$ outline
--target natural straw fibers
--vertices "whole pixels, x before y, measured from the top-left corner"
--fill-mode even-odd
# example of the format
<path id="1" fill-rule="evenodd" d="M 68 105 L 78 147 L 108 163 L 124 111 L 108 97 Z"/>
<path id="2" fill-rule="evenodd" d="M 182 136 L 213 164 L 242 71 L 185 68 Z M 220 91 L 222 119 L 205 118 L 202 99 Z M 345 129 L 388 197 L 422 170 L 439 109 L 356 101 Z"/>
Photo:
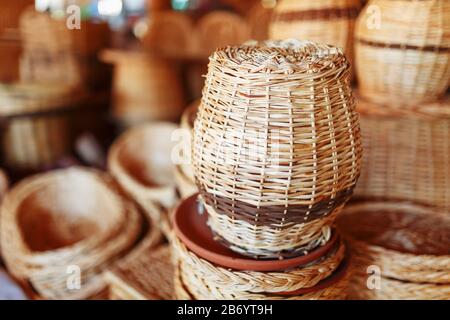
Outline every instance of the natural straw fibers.
<path id="1" fill-rule="evenodd" d="M 371 0 L 358 18 L 355 34 L 355 53 L 359 88 L 361 96 L 371 101 L 384 104 L 393 104 L 398 107 L 416 105 L 427 102 L 433 101 L 444 94 L 448 87 L 450 78 L 450 1 L 444 0 L 406 1 L 378 0 Z"/>
<path id="2" fill-rule="evenodd" d="M 349 81 L 349 65 L 341 49 L 305 41 L 288 40 L 260 43 L 250 43 L 242 46 L 221 48 L 211 56 L 202 101 L 194 127 L 193 165 L 197 183 L 209 214 L 209 223 L 216 234 L 234 250 L 246 255 L 270 257 L 299 254 L 326 242 L 330 233 L 329 226 L 351 195 L 359 174 L 361 155 L 361 146 L 359 124 Z"/>
<path id="3" fill-rule="evenodd" d="M 116 183 L 106 174 L 92 170 L 80 168 L 71 168 L 33 176 L 24 180 L 11 189 L 4 200 L 1 213 L 0 230 L 2 253 L 9 271 L 18 278 L 29 281 L 42 298 L 53 299 L 83 299 L 102 291 L 105 287 L 105 283 L 101 275 L 102 271 L 134 244 L 140 233 L 142 222 L 141 217 L 133 204 L 123 197 Z M 78 280 L 74 279 L 68 286 L 68 275 L 75 275 L 81 272 L 80 287 L 76 290 Z"/>
<path id="4" fill-rule="evenodd" d="M 266 295 L 275 294 L 283 292 L 293 292 L 302 288 L 311 288 L 332 274 L 338 267 L 344 258 L 345 248 L 342 243 L 334 248 L 328 255 L 306 265 L 282 272 L 236 271 L 217 266 L 199 257 L 189 250 L 175 237 L 172 242 L 175 258 L 180 269 L 182 279 L 187 285 L 189 282 L 189 290 L 194 294 L 196 283 L 201 284 L 210 291 L 210 296 L 203 298 L 216 299 L 239 298 L 240 295 L 246 295 L 259 294 Z"/>
<path id="5" fill-rule="evenodd" d="M 348 240 L 352 251 L 353 263 L 352 269 L 354 274 L 351 287 L 353 294 L 358 297 L 385 298 L 389 297 L 399 299 L 407 297 L 412 298 L 417 294 L 416 298 L 432 299 L 438 296 L 443 297 L 447 294 L 446 300 L 450 298 L 450 228 L 450 221 L 447 213 L 429 207 L 425 207 L 405 202 L 367 202 L 348 206 L 338 220 L 338 226 Z M 370 290 L 366 283 L 369 277 L 368 268 L 376 266 L 381 272 L 381 288 Z"/>
<path id="6" fill-rule="evenodd" d="M 317 0 L 313 1 L 307 0 L 279 0 L 275 8 L 269 30 L 270 39 L 284 39 L 289 38 L 304 39 L 331 45 L 342 48 L 345 52 L 348 58 L 352 61 L 353 49 L 353 34 L 355 22 L 357 16 L 360 8 L 360 0 Z"/>
<path id="7" fill-rule="evenodd" d="M 413 109 L 402 111 L 394 106 L 379 106 L 361 99 L 356 100 L 360 117 L 363 146 L 364 150 L 361 175 L 355 191 L 356 196 L 364 198 L 397 199 L 404 199 L 440 207 L 444 209 L 450 209 L 450 144 L 450 101 L 448 97 L 446 99 L 431 104 L 421 105 Z"/>
<path id="8" fill-rule="evenodd" d="M 114 142 L 109 152 L 108 159 L 108 166 L 110 171 L 120 184 L 140 205 L 145 210 L 151 215 L 155 212 L 152 208 L 156 204 L 166 208 L 170 208 L 175 204 L 176 198 L 175 185 L 173 175 L 173 170 L 174 164 L 172 158 L 172 152 L 174 145 L 172 138 L 172 134 L 177 128 L 176 124 L 161 122 L 142 125 L 127 131 Z M 157 224 L 159 225 L 161 217 L 157 215 L 152 217 Z"/>

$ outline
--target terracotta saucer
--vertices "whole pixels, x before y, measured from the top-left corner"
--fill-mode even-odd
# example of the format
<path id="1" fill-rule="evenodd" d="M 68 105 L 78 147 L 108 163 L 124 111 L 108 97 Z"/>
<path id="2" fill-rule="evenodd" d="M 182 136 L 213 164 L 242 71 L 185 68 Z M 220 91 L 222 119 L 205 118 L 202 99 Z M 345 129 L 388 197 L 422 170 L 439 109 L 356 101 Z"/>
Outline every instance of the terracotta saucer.
<path id="1" fill-rule="evenodd" d="M 334 231 L 331 238 L 325 245 L 315 249 L 308 254 L 291 258 L 267 260 L 259 260 L 250 258 L 239 254 L 229 249 L 219 242 L 215 240 L 212 232 L 207 224 L 208 215 L 202 204 L 198 200 L 198 194 L 195 194 L 183 200 L 175 210 L 173 217 L 173 226 L 175 233 L 187 248 L 203 259 L 220 266 L 236 270 L 248 270 L 264 272 L 273 271 L 282 271 L 312 262 L 325 255 L 333 248 L 339 237 Z"/>

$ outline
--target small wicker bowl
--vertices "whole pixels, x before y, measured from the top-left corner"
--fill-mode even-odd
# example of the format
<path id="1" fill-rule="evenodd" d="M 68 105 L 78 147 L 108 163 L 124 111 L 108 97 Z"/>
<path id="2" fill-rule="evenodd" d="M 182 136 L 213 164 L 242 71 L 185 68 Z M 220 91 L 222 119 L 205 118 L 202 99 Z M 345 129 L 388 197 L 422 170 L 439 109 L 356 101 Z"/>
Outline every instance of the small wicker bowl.
<path id="1" fill-rule="evenodd" d="M 413 290 L 425 289 L 420 296 L 429 296 L 441 295 L 450 291 L 450 226 L 448 214 L 435 209 L 406 202 L 363 202 L 350 205 L 344 211 L 337 221 L 338 226 L 348 240 L 352 253 L 352 269 L 354 276 L 352 280 L 352 292 L 356 293 L 356 297 L 370 296 L 375 298 L 390 297 L 399 294 L 396 298 L 401 299 L 407 296 L 413 297 Z M 369 265 L 378 267 L 381 273 L 381 290 L 369 290 L 366 283 L 370 275 L 368 269 Z"/>
<path id="2" fill-rule="evenodd" d="M 450 2 L 445 0 L 431 1 L 407 1 L 371 0 L 363 10 L 358 18 L 355 30 L 355 48 L 356 68 L 360 94 L 365 98 L 371 101 L 382 104 L 394 104 L 402 107 L 412 106 L 427 102 L 432 102 L 444 94 L 448 87 L 450 79 L 450 8 Z"/>
<path id="3" fill-rule="evenodd" d="M 216 234 L 229 244 L 232 249 L 251 256 L 276 257 L 295 254 L 299 251 L 309 250 L 326 240 L 323 236 L 329 233 L 329 227 L 352 193 L 359 174 L 361 158 L 361 145 L 359 124 L 349 79 L 349 65 L 341 49 L 305 41 L 288 40 L 258 43 L 253 42 L 242 46 L 220 48 L 210 58 L 209 69 L 201 103 L 194 126 L 193 163 L 196 181 L 210 216 L 210 224 Z"/>
<path id="4" fill-rule="evenodd" d="M 133 204 L 125 199 L 118 186 L 108 175 L 92 170 L 80 168 L 72 168 L 34 176 L 22 181 L 9 191 L 4 200 L 1 213 L 0 230 L 2 253 L 9 271 L 18 278 L 29 281 L 41 297 L 51 299 L 82 299 L 93 295 L 103 290 L 106 286 L 100 274 L 107 266 L 134 244 L 140 234 L 142 222 L 141 217 Z M 69 267 L 81 271 L 81 289 L 75 290 L 67 286 Z"/>
<path id="5" fill-rule="evenodd" d="M 165 208 L 172 208 L 177 198 L 173 174 L 173 169 L 174 165 L 171 157 L 174 144 L 172 140 L 172 134 L 177 128 L 176 124 L 161 122 L 138 126 L 126 132 L 115 141 L 110 150 L 108 156 L 108 167 L 113 176 L 117 179 L 122 187 L 151 215 L 155 213 L 153 209 L 155 204 L 159 205 Z M 154 216 L 154 221 L 159 224 L 160 216 Z"/>

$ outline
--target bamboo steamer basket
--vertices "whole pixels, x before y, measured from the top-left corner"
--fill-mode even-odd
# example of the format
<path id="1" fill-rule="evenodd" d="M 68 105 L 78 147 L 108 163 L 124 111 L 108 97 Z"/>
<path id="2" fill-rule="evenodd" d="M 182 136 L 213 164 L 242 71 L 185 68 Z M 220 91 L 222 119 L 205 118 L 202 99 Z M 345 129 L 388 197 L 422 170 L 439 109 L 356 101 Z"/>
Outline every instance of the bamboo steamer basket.
<path id="1" fill-rule="evenodd" d="M 361 147 L 359 123 L 349 81 L 349 65 L 341 49 L 313 43 L 292 40 L 222 48 L 211 56 L 203 97 L 194 127 L 193 165 L 196 181 L 207 208 L 210 226 L 219 237 L 240 253 L 253 256 L 276 257 L 310 250 L 325 241 L 335 217 L 350 197 L 359 175 L 361 156 Z"/>
<path id="2" fill-rule="evenodd" d="M 116 183 L 107 175 L 97 171 L 83 168 L 72 168 L 33 176 L 24 180 L 12 188 L 5 197 L 2 207 L 0 229 L 2 253 L 9 271 L 18 278 L 29 281 L 41 297 L 49 299 L 84 299 L 104 290 L 105 284 L 101 274 L 104 269 L 135 243 L 140 233 L 142 220 L 135 206 L 124 198 Z M 81 287 L 76 291 L 68 287 L 68 271 L 70 266 L 76 267 L 81 273 Z"/>
<path id="3" fill-rule="evenodd" d="M 176 57 L 193 55 L 195 48 L 193 44 L 194 27 L 192 19 L 188 15 L 178 12 L 168 10 L 166 11 L 159 11 L 152 14 L 151 15 L 148 21 L 147 31 L 142 40 L 144 47 L 150 50 L 159 52 L 166 55 Z"/>
<path id="4" fill-rule="evenodd" d="M 181 115 L 184 107 L 184 95 L 182 85 L 178 76 L 175 66 L 170 62 L 161 58 L 141 52 L 132 52 L 108 50 L 102 53 L 102 59 L 107 62 L 114 64 L 113 97 L 113 116 L 126 127 L 147 121 L 163 120 L 168 121 L 177 121 Z"/>
<path id="5" fill-rule="evenodd" d="M 173 300 L 174 296 L 174 287 L 173 283 L 174 273 L 171 258 L 170 247 L 165 246 L 157 248 L 147 247 L 135 252 L 126 259 L 122 260 L 111 270 L 104 275 L 109 285 L 110 297 L 111 300 Z"/>
<path id="6" fill-rule="evenodd" d="M 198 22 L 196 28 L 197 39 L 196 46 L 196 50 L 200 56 L 207 56 L 213 52 L 218 48 L 229 45 L 237 45 L 249 40 L 251 37 L 250 28 L 246 21 L 238 15 L 227 11 L 212 11 L 201 18 Z"/>
<path id="7" fill-rule="evenodd" d="M 432 1 L 406 1 L 374 0 L 369 2 L 358 18 L 355 34 L 355 55 L 357 63 L 357 73 L 360 95 L 370 101 L 387 104 L 392 103 L 399 107 L 418 105 L 435 100 L 444 94 L 448 87 L 450 78 L 450 19 L 448 19 L 450 12 L 450 2 L 444 0 Z M 374 13 L 373 8 L 378 8 Z"/>
<path id="8" fill-rule="evenodd" d="M 342 48 L 350 61 L 353 61 L 353 34 L 356 18 L 359 12 L 360 4 L 360 0 L 320 0 L 316 1 L 300 0 L 280 0 L 274 10 L 272 20 L 269 29 L 269 35 L 271 39 L 285 39 L 290 38 L 303 39 L 331 45 Z"/>
<path id="9" fill-rule="evenodd" d="M 119 139 L 115 141 L 110 150 L 108 156 L 108 167 L 113 176 L 118 180 L 120 184 L 140 205 L 149 215 L 153 215 L 153 220 L 159 225 L 162 217 L 158 214 L 155 216 L 153 208 L 155 204 L 159 205 L 167 209 L 173 207 L 177 198 L 175 188 L 173 173 L 174 164 L 172 160 L 172 152 L 174 144 L 171 138 L 172 133 L 178 128 L 175 124 L 161 122 L 144 125 L 131 129 L 123 134 Z"/>
<path id="10" fill-rule="evenodd" d="M 56 112 L 62 108 L 67 107 L 77 89 L 71 86 L 60 84 L 14 84 L 12 85 L 0 85 L 0 116 L 11 117 L 4 125 L 3 129 L 2 146 L 6 163 L 9 167 L 17 169 L 37 169 L 54 163 L 70 150 L 71 144 L 70 130 L 67 118 L 62 114 L 45 115 L 45 112 Z"/>
<path id="11" fill-rule="evenodd" d="M 388 298 L 401 299 L 434 299 L 438 297 L 445 297 L 449 300 L 450 280 L 450 236 L 449 219 L 447 214 L 435 208 L 421 206 L 406 202 L 364 202 L 348 206 L 338 220 L 338 226 L 347 238 L 351 248 L 353 258 L 352 267 L 354 275 L 351 281 L 350 287 L 351 291 L 356 298 L 384 299 Z M 367 282 L 370 275 L 368 271 L 370 266 L 377 266 L 380 270 L 380 288 L 371 290 L 367 287 Z"/>
<path id="12" fill-rule="evenodd" d="M 441 101 L 402 111 L 395 107 L 375 105 L 362 99 L 358 99 L 358 109 L 360 116 L 363 146 L 364 150 L 361 175 L 355 191 L 356 196 L 364 198 L 395 199 L 404 199 L 450 209 L 450 147 L 448 143 L 450 136 L 450 101 L 448 97 Z"/>

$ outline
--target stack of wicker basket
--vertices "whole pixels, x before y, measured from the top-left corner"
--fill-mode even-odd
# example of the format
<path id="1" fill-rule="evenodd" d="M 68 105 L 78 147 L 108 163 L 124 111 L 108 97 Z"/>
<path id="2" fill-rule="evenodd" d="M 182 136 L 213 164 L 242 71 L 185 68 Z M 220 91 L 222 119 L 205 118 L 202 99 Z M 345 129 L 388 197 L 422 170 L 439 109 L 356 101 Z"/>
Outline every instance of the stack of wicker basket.
<path id="1" fill-rule="evenodd" d="M 361 151 L 359 126 L 349 81 L 349 65 L 341 49 L 309 42 L 289 40 L 248 44 L 218 49 L 210 58 L 209 69 L 201 103 L 194 126 L 193 159 L 195 178 L 201 194 L 184 200 L 174 213 L 174 228 L 176 236 L 173 240 L 177 279 L 176 284 L 180 298 L 209 299 L 335 299 L 344 297 L 342 289 L 345 272 L 345 249 L 337 234 L 332 228 L 333 221 L 351 195 L 359 174 Z"/>
<path id="2" fill-rule="evenodd" d="M 124 197 L 116 183 L 106 174 L 84 168 L 72 168 L 34 176 L 22 181 L 8 192 L 2 205 L 0 224 L 1 246 L 3 257 L 9 271 L 17 278 L 29 282 L 41 297 L 51 299 L 83 299 L 101 292 L 105 287 L 102 271 L 134 245 L 141 232 L 142 219 L 135 206 Z"/>
<path id="3" fill-rule="evenodd" d="M 341 224 L 352 239 L 358 228 L 362 230 L 367 224 L 373 228 L 372 234 L 361 236 L 361 241 L 351 241 L 356 256 L 354 269 L 357 275 L 352 283 L 352 288 L 358 298 L 441 298 L 449 294 L 448 279 L 436 278 L 429 274 L 448 272 L 448 252 L 427 252 L 428 239 L 433 233 L 446 234 L 441 240 L 448 247 L 448 230 L 442 231 L 440 224 L 449 223 L 433 217 L 433 213 L 450 210 L 450 145 L 450 105 L 448 99 L 443 96 L 448 88 L 450 77 L 450 2 L 443 0 L 405 1 L 371 0 L 357 19 L 355 37 L 355 55 L 359 88 L 358 108 L 360 112 L 364 152 L 361 177 L 354 194 L 367 200 L 407 200 L 430 205 L 429 209 L 419 209 L 418 205 L 404 207 L 400 205 L 368 203 L 360 207 L 349 209 L 351 213 L 362 212 L 362 216 L 350 226 L 346 226 L 350 219 Z M 381 290 L 365 285 L 371 278 L 363 262 L 368 262 L 381 269 Z M 426 233 L 416 229 L 413 217 L 417 212 L 430 229 Z M 390 215 L 401 215 L 401 223 L 389 223 Z M 424 247 L 419 250 L 410 248 L 424 241 Z M 367 221 L 372 214 L 377 214 L 377 220 Z M 376 228 L 381 225 L 387 229 L 381 231 Z M 376 242 L 371 242 L 375 236 L 379 238 Z M 394 243 L 400 244 L 393 249 Z M 442 269 L 443 262 L 447 267 Z"/>
<path id="4" fill-rule="evenodd" d="M 438 212 L 429 208 L 408 203 L 394 202 L 374 202 L 351 205 L 347 207 L 344 214 L 338 218 L 338 224 L 348 237 L 353 251 L 353 276 L 351 280 L 351 294 L 353 298 L 364 299 L 450 299 L 450 219 L 447 212 Z"/>

